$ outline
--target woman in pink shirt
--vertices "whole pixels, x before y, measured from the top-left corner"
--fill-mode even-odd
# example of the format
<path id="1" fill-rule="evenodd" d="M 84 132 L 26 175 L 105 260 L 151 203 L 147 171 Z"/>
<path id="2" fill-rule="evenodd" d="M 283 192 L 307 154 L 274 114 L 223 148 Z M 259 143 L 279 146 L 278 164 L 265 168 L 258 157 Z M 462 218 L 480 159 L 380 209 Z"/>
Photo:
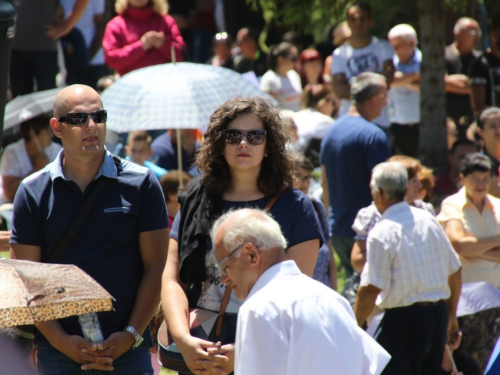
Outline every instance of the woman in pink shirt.
<path id="1" fill-rule="evenodd" d="M 106 63 L 121 75 L 137 69 L 153 65 L 171 62 L 173 58 L 171 52 L 172 45 L 175 52 L 175 61 L 183 61 L 183 50 L 186 46 L 173 18 L 167 15 L 167 5 L 165 0 L 116 0 L 115 9 L 118 15 L 107 24 L 103 41 Z"/>

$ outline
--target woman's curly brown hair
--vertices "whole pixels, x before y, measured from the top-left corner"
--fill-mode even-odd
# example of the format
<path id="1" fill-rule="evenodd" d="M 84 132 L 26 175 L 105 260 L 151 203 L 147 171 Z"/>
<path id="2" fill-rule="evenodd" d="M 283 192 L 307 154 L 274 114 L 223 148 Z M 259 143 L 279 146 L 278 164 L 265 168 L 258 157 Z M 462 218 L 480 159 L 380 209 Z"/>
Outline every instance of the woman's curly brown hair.
<path id="1" fill-rule="evenodd" d="M 286 147 L 289 137 L 278 111 L 267 100 L 257 97 L 252 98 L 244 97 L 237 97 L 226 102 L 212 114 L 207 131 L 204 135 L 204 140 L 196 156 L 196 166 L 203 175 L 203 182 L 207 189 L 213 193 L 220 195 L 232 189 L 232 182 L 228 164 L 223 155 L 226 144 L 221 131 L 226 129 L 233 120 L 248 114 L 254 114 L 262 123 L 264 128 L 267 132 L 266 139 L 266 156 L 262 162 L 257 184 L 259 191 L 267 195 L 276 194 L 284 184 L 292 187 L 292 176 L 293 166 L 291 157 Z"/>

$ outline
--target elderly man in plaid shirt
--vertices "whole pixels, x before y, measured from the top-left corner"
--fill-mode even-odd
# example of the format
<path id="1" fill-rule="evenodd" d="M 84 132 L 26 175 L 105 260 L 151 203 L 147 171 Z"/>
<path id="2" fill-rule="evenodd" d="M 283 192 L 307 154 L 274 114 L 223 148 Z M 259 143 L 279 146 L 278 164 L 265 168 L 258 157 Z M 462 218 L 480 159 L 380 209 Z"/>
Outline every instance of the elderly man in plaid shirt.
<path id="1" fill-rule="evenodd" d="M 367 243 L 367 260 L 361 276 L 361 281 L 354 310 L 359 325 L 363 325 L 375 304 L 386 311 L 375 335 L 376 340 L 391 354 L 392 358 L 382 375 L 393 374 L 439 374 L 443 353 L 448 333 L 457 329 L 456 309 L 461 289 L 461 264 L 446 235 L 438 221 L 429 212 L 409 206 L 404 200 L 407 187 L 407 172 L 401 164 L 396 162 L 385 162 L 374 167 L 370 184 L 375 205 L 382 215 L 381 220 L 369 233 Z"/>

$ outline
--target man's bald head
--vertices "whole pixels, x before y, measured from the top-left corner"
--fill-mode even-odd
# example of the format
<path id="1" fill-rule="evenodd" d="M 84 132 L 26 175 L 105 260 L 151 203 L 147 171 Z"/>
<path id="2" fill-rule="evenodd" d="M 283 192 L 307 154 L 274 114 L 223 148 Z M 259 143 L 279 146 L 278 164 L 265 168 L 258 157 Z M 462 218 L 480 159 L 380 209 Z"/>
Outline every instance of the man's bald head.
<path id="1" fill-rule="evenodd" d="M 218 232 L 223 232 L 222 242 L 227 249 L 237 245 L 242 242 L 246 241 L 251 242 L 262 251 L 279 248 L 285 249 L 287 245 L 286 241 L 281 231 L 280 225 L 267 213 L 261 210 L 247 208 L 234 211 L 230 211 L 219 218 L 214 224 L 212 231 L 212 238 L 215 242 Z"/>
<path id="2" fill-rule="evenodd" d="M 102 101 L 98 93 L 94 89 L 89 86 L 77 84 L 66 87 L 61 90 L 55 97 L 53 106 L 54 116 L 58 118 L 58 117 L 66 115 L 71 109 L 81 101 L 92 100 L 98 100 L 102 109 Z"/>
<path id="3" fill-rule="evenodd" d="M 454 26 L 454 30 L 453 30 L 455 35 L 458 35 L 465 30 L 472 28 L 479 30 L 480 30 L 478 22 L 474 19 L 469 17 L 462 17 L 457 20 L 457 21 Z"/>

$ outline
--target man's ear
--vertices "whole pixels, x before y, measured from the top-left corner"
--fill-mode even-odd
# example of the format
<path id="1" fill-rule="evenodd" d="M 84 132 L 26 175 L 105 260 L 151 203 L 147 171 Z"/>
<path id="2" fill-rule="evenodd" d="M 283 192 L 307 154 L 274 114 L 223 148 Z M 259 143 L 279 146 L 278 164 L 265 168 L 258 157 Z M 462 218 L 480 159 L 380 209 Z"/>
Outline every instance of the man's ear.
<path id="1" fill-rule="evenodd" d="M 483 133 L 482 135 L 483 129 L 481 127 L 477 126 L 476 129 L 476 131 L 481 138 L 483 138 Z"/>
<path id="2" fill-rule="evenodd" d="M 463 174 L 461 172 L 459 175 L 459 179 L 462 186 L 464 185 L 464 178 L 465 178 Z"/>
<path id="3" fill-rule="evenodd" d="M 381 188 L 377 188 L 377 191 L 381 199 L 384 200 L 386 198 L 386 194 L 384 190 Z"/>
<path id="4" fill-rule="evenodd" d="M 55 136 L 59 138 L 62 138 L 61 129 L 61 124 L 57 119 L 53 118 L 51 118 L 50 123 L 51 128 Z"/>
<path id="5" fill-rule="evenodd" d="M 258 263 L 260 260 L 260 252 L 256 246 L 251 243 L 247 243 L 249 244 L 246 244 L 245 249 L 250 257 L 251 263 Z"/>

